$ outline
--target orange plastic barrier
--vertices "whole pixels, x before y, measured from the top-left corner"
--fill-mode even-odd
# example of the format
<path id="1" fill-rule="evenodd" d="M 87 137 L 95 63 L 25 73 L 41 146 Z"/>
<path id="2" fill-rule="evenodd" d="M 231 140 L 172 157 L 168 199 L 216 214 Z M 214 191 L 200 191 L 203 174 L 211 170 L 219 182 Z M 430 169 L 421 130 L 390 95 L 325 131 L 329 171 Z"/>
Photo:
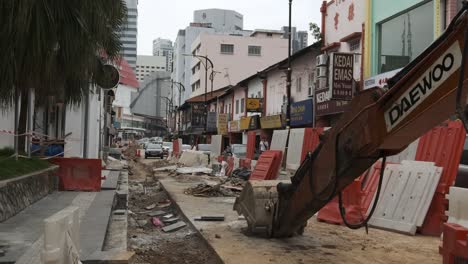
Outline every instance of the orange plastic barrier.
<path id="1" fill-rule="evenodd" d="M 254 158 L 256 142 L 256 132 L 254 131 L 250 131 L 248 132 L 247 141 L 246 158 L 251 159 L 253 159 Z"/>
<path id="2" fill-rule="evenodd" d="M 180 153 L 179 145 L 178 143 L 178 139 L 174 139 L 176 140 L 173 140 L 173 156 L 177 158 L 179 157 Z"/>
<path id="3" fill-rule="evenodd" d="M 439 247 L 439 252 L 443 257 L 443 263 L 446 264 L 464 263 L 468 263 L 468 229 L 460 225 L 456 224 L 447 224 L 447 223 L 443 225 L 443 241 L 442 246 Z"/>
<path id="4" fill-rule="evenodd" d="M 272 180 L 276 179 L 278 174 L 282 159 L 282 151 L 274 150 L 269 150 L 262 153 L 259 158 L 253 171 L 250 177 L 251 180 Z"/>
<path id="5" fill-rule="evenodd" d="M 49 161 L 59 166 L 57 174 L 59 177 L 59 190 L 64 191 L 64 190 L 87 191 L 101 191 L 101 160 L 99 159 L 66 158 L 54 158 Z"/>
<path id="6" fill-rule="evenodd" d="M 304 139 L 302 148 L 301 159 L 301 163 L 304 159 L 308 152 L 313 152 L 320 142 L 319 137 L 319 135 L 323 133 L 324 129 L 325 128 L 305 128 Z"/>
<path id="7" fill-rule="evenodd" d="M 445 196 L 449 191 L 450 186 L 452 186 L 458 172 L 458 168 L 466 136 L 465 130 L 461 121 L 446 121 L 443 125 L 436 127 L 420 138 L 416 155 L 416 160 L 421 161 L 428 161 L 435 162 L 436 166 L 443 167 L 443 171 L 433 199 L 423 224 L 419 231 L 423 234 L 438 236 L 442 233 L 443 224 L 447 221 L 445 214 L 447 202 Z"/>

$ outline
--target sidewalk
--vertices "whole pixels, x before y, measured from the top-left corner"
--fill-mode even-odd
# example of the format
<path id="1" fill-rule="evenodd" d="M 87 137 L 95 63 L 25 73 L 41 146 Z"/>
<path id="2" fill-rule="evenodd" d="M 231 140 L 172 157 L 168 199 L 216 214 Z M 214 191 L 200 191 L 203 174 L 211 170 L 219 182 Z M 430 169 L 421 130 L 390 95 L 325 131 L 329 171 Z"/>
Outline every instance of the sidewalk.
<path id="1" fill-rule="evenodd" d="M 109 188 L 100 192 L 56 192 L 49 195 L 35 203 L 16 215 L 0 224 L 0 249 L 4 251 L 4 256 L 0 256 L 0 263 L 13 263 L 17 261 L 20 263 L 40 263 L 40 253 L 43 241 L 44 218 L 45 219 L 68 206 L 77 206 L 80 210 L 80 243 L 81 247 L 80 254 L 81 259 L 84 260 L 97 251 L 101 251 L 105 238 L 115 194 L 115 184 L 113 189 Z M 108 174 L 106 182 L 112 182 L 116 184 L 120 173 L 119 171 L 112 171 Z"/>
<path id="2" fill-rule="evenodd" d="M 373 229 L 366 235 L 365 230 L 350 230 L 345 227 L 318 222 L 314 219 L 310 219 L 303 235 L 285 239 L 267 239 L 248 235 L 243 231 L 247 226 L 246 220 L 238 220 L 238 215 L 233 209 L 234 197 L 217 197 L 201 198 L 183 194 L 185 189 L 197 185 L 196 176 L 192 176 L 191 181 L 179 182 L 172 178 L 159 180 L 163 187 L 185 215 L 190 222 L 211 246 L 225 263 L 315 263 L 441 263 L 441 257 L 438 253 L 440 238 L 417 236 L 410 236 Z M 225 214 L 225 221 L 219 222 L 210 222 L 194 221 L 194 217 L 202 215 L 214 214 L 216 215 Z"/>

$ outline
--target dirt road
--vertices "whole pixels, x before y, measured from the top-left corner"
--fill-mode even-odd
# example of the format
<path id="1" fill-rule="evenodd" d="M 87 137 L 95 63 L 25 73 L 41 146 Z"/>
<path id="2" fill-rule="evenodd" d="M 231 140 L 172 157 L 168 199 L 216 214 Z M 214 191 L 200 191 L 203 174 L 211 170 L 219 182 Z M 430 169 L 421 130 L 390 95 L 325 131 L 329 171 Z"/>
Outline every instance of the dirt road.
<path id="1" fill-rule="evenodd" d="M 160 210 L 173 215 L 188 223 L 179 212 L 174 204 L 169 204 L 166 193 L 160 187 L 157 179 L 153 178 L 151 171 L 146 168 L 142 163 L 130 163 L 129 188 L 129 210 L 130 210 L 128 222 L 128 249 L 137 252 L 131 263 L 137 264 L 148 263 L 196 263 L 194 264 L 202 263 L 213 264 L 222 263 L 213 251 L 193 228 L 189 225 L 173 232 L 167 233 L 163 232 L 160 227 L 155 227 L 152 223 L 149 213 L 155 210 Z M 145 160 L 144 163 L 148 165 L 154 162 L 165 162 L 161 161 Z M 147 207 L 151 209 L 152 205 L 162 205 L 150 210 L 144 209 Z"/>

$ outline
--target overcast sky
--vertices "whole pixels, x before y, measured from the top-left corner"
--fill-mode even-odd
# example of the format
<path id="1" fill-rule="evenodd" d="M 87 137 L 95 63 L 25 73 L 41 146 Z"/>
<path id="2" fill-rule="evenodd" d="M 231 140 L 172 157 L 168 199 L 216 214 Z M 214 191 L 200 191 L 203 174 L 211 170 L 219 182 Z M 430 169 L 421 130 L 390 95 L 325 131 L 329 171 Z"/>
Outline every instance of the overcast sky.
<path id="1" fill-rule="evenodd" d="M 152 40 L 159 37 L 175 40 L 178 30 L 186 28 L 193 19 L 193 11 L 198 9 L 217 8 L 234 10 L 244 15 L 244 29 L 274 29 L 278 30 L 283 26 L 288 25 L 288 0 L 139 0 L 138 11 L 138 55 L 152 55 Z M 300 30 L 308 30 L 308 26 L 309 22 L 314 22 L 320 25 L 320 8 L 322 0 L 293 0 L 293 14 L 292 25 L 297 27 Z M 311 38 L 309 34 L 309 45 Z"/>

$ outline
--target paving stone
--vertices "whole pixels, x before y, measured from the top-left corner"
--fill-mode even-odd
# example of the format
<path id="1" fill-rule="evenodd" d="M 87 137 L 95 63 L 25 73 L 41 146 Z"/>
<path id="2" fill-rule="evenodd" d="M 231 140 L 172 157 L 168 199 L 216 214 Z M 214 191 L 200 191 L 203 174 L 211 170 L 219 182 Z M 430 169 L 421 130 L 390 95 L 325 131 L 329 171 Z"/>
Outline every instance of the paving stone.
<path id="1" fill-rule="evenodd" d="M 177 222 L 171 225 L 167 226 L 161 229 L 165 232 L 170 232 L 175 231 L 186 226 L 186 224 L 187 223 L 181 221 Z"/>

